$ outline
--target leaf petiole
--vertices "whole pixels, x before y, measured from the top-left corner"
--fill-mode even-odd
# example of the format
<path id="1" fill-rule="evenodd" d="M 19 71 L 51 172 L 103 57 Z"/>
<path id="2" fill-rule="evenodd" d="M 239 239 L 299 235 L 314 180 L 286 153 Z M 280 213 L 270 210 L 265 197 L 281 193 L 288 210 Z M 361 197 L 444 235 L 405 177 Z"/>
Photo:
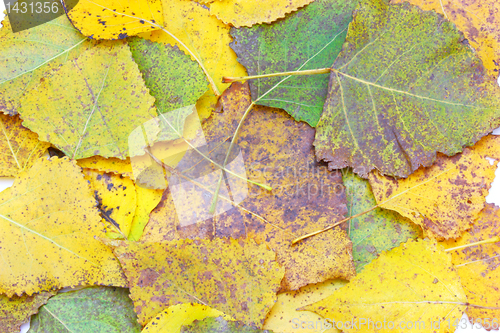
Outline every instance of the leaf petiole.
<path id="1" fill-rule="evenodd" d="M 243 81 L 253 79 L 266 78 L 273 77 L 297 75 L 298 76 L 309 75 L 326 74 L 331 72 L 332 68 L 323 68 L 319 69 L 308 70 L 298 71 L 294 71 L 282 72 L 267 74 L 239 77 L 223 77 L 222 80 L 223 83 L 230 83 L 239 81 Z"/>
<path id="2" fill-rule="evenodd" d="M 481 241 L 476 242 L 459 246 L 451 248 L 445 249 L 446 252 L 453 251 L 464 248 L 480 245 L 485 244 L 500 242 L 500 236 L 497 236 L 495 237 Z"/>

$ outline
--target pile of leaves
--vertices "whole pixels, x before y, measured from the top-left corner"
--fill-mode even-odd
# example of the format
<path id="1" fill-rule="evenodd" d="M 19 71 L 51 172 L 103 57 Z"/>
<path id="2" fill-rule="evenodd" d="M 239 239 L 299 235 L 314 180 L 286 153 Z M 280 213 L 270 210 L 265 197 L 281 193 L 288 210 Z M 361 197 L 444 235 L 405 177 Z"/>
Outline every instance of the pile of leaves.
<path id="1" fill-rule="evenodd" d="M 64 15 L 31 29 L 13 33 L 7 18 L 0 30 L 1 176 L 15 177 L 14 185 L 0 194 L 0 332 L 16 332 L 31 315 L 31 332 L 336 332 L 334 326 L 346 332 L 394 332 L 394 328 L 353 325 L 353 319 L 424 324 L 414 332 L 453 332 L 464 312 L 474 321 L 493 329 L 500 319 L 500 208 L 485 202 L 500 155 L 500 138 L 487 134 L 500 125 L 500 89 L 495 81 L 500 67 L 500 4 L 493 0 L 444 1 L 326 0 L 134 0 L 81 0 Z"/>

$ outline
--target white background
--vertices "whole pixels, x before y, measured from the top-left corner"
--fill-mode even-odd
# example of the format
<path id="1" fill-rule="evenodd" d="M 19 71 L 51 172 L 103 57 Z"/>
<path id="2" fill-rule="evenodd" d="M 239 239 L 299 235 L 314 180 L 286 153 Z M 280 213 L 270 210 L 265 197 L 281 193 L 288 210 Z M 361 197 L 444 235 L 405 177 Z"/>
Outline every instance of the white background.
<path id="1" fill-rule="evenodd" d="M 495 205 L 500 206 L 500 168 L 497 168 L 496 172 L 496 176 L 489 193 L 488 197 L 486 198 L 486 202 L 491 203 L 495 203 Z M 468 328 L 464 329 L 460 328 L 456 329 L 456 333 L 471 333 L 488 332 L 481 328 L 473 327 L 467 320 Z M 12 186 L 13 178 L 8 178 L 0 177 L 0 191 L 2 191 L 8 187 Z M 5 7 L 3 1 L 0 1 L 0 21 L 3 20 Z M 26 332 L 29 328 L 29 323 L 25 323 L 21 329 L 21 333 Z M 500 127 L 493 132 L 493 134 L 500 135 Z M 467 317 L 465 313 L 462 319 L 462 324 Z M 500 156 L 492 156 L 492 158 L 498 159 Z M 495 331 L 489 331 L 492 332 L 500 332 L 500 329 Z M 500 85 L 500 78 L 499 83 Z"/>

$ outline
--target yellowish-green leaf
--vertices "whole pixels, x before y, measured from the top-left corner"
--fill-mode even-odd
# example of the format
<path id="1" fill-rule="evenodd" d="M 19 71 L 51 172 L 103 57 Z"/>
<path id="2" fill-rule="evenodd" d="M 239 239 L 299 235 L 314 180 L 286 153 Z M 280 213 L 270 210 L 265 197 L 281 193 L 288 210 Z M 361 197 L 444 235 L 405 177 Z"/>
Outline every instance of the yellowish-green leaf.
<path id="1" fill-rule="evenodd" d="M 136 186 L 137 198 L 137 206 L 135 211 L 135 215 L 128 235 L 128 239 L 132 241 L 138 241 L 142 235 L 144 229 L 149 220 L 149 216 L 151 212 L 158 204 L 162 198 L 163 190 L 145 188 L 141 186 Z"/>
<path id="2" fill-rule="evenodd" d="M 24 295 L 20 297 L 15 295 L 10 298 L 4 295 L 0 295 L 0 333 L 8 333 L 19 332 L 22 324 L 28 321 L 30 316 L 38 312 L 39 307 L 46 303 L 49 297 L 50 297 L 55 293 L 49 292 L 43 292 L 41 293 L 30 296 Z"/>
<path id="3" fill-rule="evenodd" d="M 125 286 L 126 282 L 118 262 L 109 248 L 99 241 L 98 237 L 105 237 L 104 228 L 96 207 L 96 202 L 87 182 L 76 163 L 65 158 L 61 159 L 53 157 L 49 160 L 39 159 L 30 170 L 20 173 L 12 187 L 0 193 L 0 255 L 2 268 L 0 272 L 0 292 L 9 295 L 25 293 L 29 295 L 44 290 L 87 284 L 95 284 Z"/>

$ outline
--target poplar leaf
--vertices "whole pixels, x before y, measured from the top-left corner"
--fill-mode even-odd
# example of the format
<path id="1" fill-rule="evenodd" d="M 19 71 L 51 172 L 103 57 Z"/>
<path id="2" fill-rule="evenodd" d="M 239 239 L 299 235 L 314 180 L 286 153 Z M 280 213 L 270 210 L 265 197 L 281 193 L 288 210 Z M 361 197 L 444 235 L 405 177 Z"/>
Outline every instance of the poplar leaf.
<path id="1" fill-rule="evenodd" d="M 44 292 L 30 296 L 25 295 L 21 296 L 14 295 L 10 298 L 4 295 L 0 295 L 0 333 L 6 333 L 19 332 L 21 329 L 21 325 L 28 321 L 31 315 L 36 314 L 41 306 L 47 302 L 47 300 L 55 293 L 49 292 Z"/>

